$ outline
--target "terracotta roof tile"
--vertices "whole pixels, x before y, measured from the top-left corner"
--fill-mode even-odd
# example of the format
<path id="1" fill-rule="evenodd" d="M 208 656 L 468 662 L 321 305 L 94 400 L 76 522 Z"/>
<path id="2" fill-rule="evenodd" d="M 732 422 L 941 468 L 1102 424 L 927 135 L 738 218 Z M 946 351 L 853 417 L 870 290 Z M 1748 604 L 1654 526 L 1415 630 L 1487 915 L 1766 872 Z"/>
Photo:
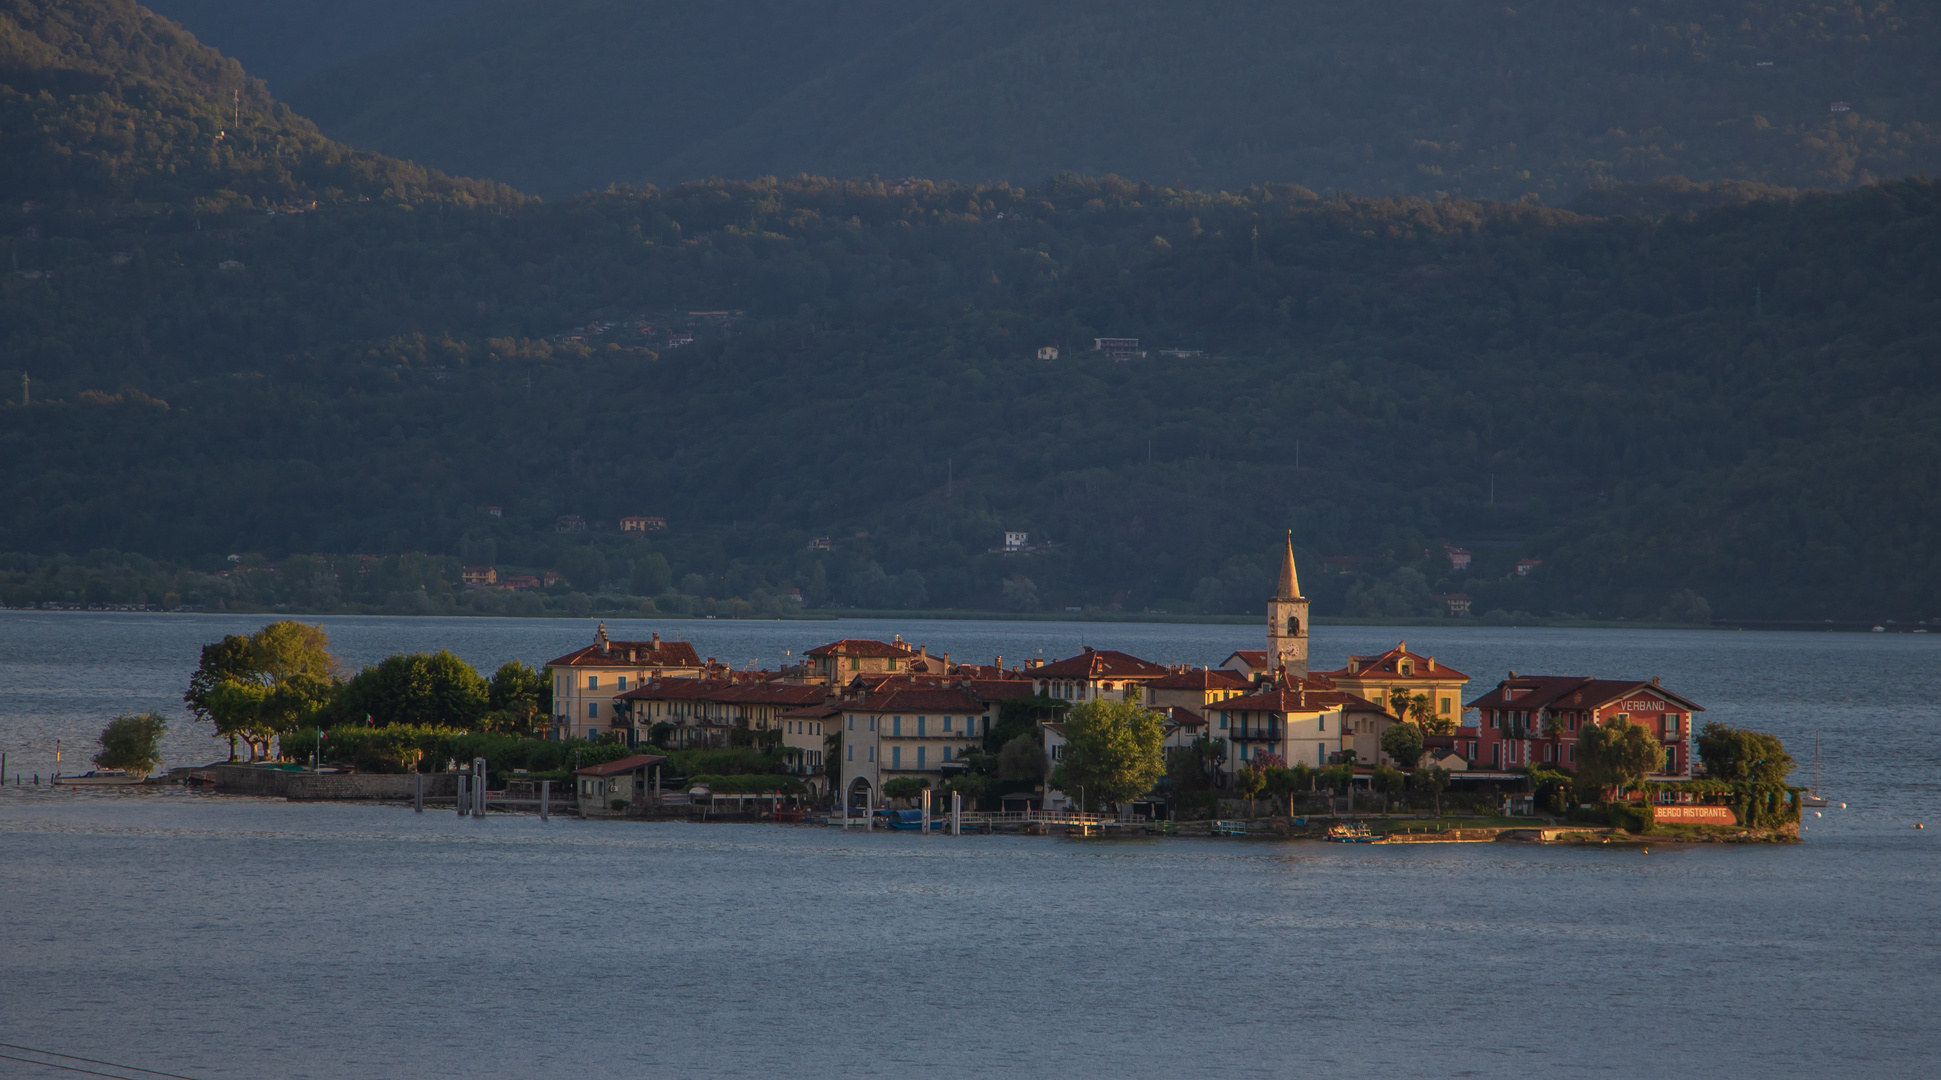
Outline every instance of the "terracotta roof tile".
<path id="1" fill-rule="evenodd" d="M 683 641 L 610 641 L 605 651 L 596 646 L 589 646 L 548 662 L 545 667 L 581 666 L 698 668 L 702 666 L 701 660 L 691 644 Z"/>
<path id="2" fill-rule="evenodd" d="M 663 755 L 633 755 L 615 761 L 576 770 L 576 775 L 604 776 L 627 772 L 640 767 L 656 765 L 667 760 Z"/>
<path id="3" fill-rule="evenodd" d="M 1144 684 L 1149 689 L 1203 690 L 1243 688 L 1251 684 L 1241 672 L 1223 668 L 1200 668 L 1171 674 Z"/>
<path id="4" fill-rule="evenodd" d="M 850 656 L 877 658 L 904 658 L 916 655 L 915 651 L 902 646 L 869 639 L 843 639 L 810 649 L 803 655 L 816 656 L 838 654 Z"/>
<path id="5" fill-rule="evenodd" d="M 1437 661 L 1433 669 L 1428 666 L 1434 659 L 1408 651 L 1404 642 L 1382 653 L 1372 656 L 1351 656 L 1349 664 L 1325 674 L 1341 678 L 1411 679 L 1421 681 L 1467 680 L 1470 676 Z M 1406 659 L 1414 674 L 1406 676 L 1400 675 L 1399 666 Z M 1360 671 L 1351 670 L 1359 662 Z"/>
<path id="6" fill-rule="evenodd" d="M 1033 679 L 1056 678 L 1099 679 L 1104 678 L 1156 678 L 1165 676 L 1168 671 L 1164 666 L 1114 650 L 1093 650 L 1089 648 L 1079 655 L 1029 670 L 1027 674 Z"/>

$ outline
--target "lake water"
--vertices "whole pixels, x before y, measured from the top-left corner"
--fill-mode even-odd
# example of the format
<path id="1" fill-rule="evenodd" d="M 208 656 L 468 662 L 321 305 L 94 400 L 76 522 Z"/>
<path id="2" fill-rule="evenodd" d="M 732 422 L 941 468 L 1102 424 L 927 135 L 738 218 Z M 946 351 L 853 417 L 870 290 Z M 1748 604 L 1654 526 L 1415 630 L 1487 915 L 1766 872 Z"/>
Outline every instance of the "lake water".
<path id="1" fill-rule="evenodd" d="M 1317 627 L 1317 666 L 1407 639 L 1472 676 L 1476 694 L 1508 671 L 1657 676 L 1725 722 L 1774 730 L 1807 762 L 1821 731 L 1825 790 L 1849 806 L 1810 820 L 1803 845 L 1614 852 L 1489 845 L 1360 848 L 1316 843 L 1165 839 L 1106 841 L 860 834 L 808 827 L 473 819 L 389 807 L 308 805 L 170 792 L 71 792 L 11 785 L 0 790 L 0 1041 L 200 1077 L 1060 1076 L 1558 1075 L 1933 1076 L 1941 1047 L 1932 1012 L 1940 997 L 1941 685 L 1931 636 Z M 200 643 L 261 624 L 241 617 L 6 613 L 0 616 L 0 746 L 31 775 L 130 708 L 174 709 Z M 961 659 L 1058 657 L 1091 643 L 1167 661 L 1214 663 L 1261 637 L 1251 626 L 911 623 L 610 622 L 613 635 L 688 637 L 704 655 L 769 664 L 836 636 L 904 636 Z M 587 641 L 591 622 L 347 618 L 322 620 L 348 662 L 444 645 L 486 669 L 510 657 L 538 663 Z M 209 761 L 220 744 L 186 723 L 170 735 L 171 763 Z M 75 1076 L 0 1058 L 0 1076 Z"/>

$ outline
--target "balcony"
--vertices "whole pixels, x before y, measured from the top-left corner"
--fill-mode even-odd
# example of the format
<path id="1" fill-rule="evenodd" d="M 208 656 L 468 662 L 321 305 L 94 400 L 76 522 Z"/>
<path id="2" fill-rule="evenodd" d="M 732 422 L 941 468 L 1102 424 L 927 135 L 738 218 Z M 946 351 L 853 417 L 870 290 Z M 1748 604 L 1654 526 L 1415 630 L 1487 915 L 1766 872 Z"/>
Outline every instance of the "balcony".
<path id="1" fill-rule="evenodd" d="M 1269 743 L 1282 741 L 1282 732 L 1279 726 L 1271 726 L 1264 729 L 1252 728 L 1236 728 L 1228 731 L 1227 738 L 1235 742 L 1254 742 Z"/>

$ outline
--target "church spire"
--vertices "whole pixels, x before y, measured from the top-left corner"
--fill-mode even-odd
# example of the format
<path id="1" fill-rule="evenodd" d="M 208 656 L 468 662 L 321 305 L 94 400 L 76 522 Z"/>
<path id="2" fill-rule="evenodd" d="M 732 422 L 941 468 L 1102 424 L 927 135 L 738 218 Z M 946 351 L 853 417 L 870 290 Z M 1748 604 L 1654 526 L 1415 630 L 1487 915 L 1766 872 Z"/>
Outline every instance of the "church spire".
<path id="1" fill-rule="evenodd" d="M 1277 597 L 1292 599 L 1301 597 L 1291 540 L 1291 529 L 1288 534 L 1284 558 L 1280 571 Z"/>

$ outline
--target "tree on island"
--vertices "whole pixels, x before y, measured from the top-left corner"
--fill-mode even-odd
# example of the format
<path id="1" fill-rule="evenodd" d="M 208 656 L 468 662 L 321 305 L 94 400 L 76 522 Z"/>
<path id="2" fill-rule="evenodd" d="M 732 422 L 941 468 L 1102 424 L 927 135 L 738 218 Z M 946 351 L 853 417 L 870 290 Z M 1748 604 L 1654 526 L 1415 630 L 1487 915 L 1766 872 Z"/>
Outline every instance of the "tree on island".
<path id="1" fill-rule="evenodd" d="M 368 718 L 377 725 L 412 724 L 452 726 L 472 730 L 480 726 L 490 708 L 491 686 L 471 666 L 445 649 L 435 653 L 396 654 L 362 670 L 345 682 L 326 712 L 328 723 L 362 723 Z"/>
<path id="2" fill-rule="evenodd" d="M 542 719 L 551 713 L 551 686 L 544 674 L 517 660 L 508 660 L 496 670 L 488 684 L 488 712 L 482 723 L 486 730 L 529 737 L 536 735 L 544 725 Z"/>
<path id="3" fill-rule="evenodd" d="M 1783 784 L 1796 765 L 1778 737 L 1761 732 L 1728 727 L 1717 722 L 1708 722 L 1697 739 L 1697 747 L 1707 778 L 1728 782 Z"/>
<path id="4" fill-rule="evenodd" d="M 1451 775 L 1450 770 L 1439 766 L 1416 769 L 1411 778 L 1411 784 L 1418 790 L 1427 790 L 1432 792 L 1435 800 L 1435 812 L 1439 818 L 1442 812 L 1440 799 L 1443 791 L 1449 786 Z"/>
<path id="5" fill-rule="evenodd" d="M 891 799 L 915 799 L 920 797 L 923 791 L 931 786 L 927 778 L 905 776 L 891 779 L 882 784 L 882 792 L 885 797 Z"/>
<path id="6" fill-rule="evenodd" d="M 1615 719 L 1584 728 L 1580 734 L 1577 749 L 1577 781 L 1588 789 L 1603 792 L 1606 801 L 1638 786 L 1648 774 L 1663 767 L 1665 755 L 1663 747 L 1646 728 L 1623 719 Z"/>
<path id="7" fill-rule="evenodd" d="M 94 756 L 93 761 L 98 768 L 124 770 L 132 775 L 147 776 L 160 767 L 160 741 L 168 726 L 166 720 L 157 713 L 151 712 L 143 714 L 125 714 L 112 719 L 97 737 L 102 750 Z"/>
<path id="8" fill-rule="evenodd" d="M 239 739 L 249 747 L 252 761 L 268 757 L 275 736 L 295 729 L 327 702 L 334 687 L 338 664 L 328 650 L 328 637 L 322 628 L 286 620 L 272 623 L 251 635 L 230 635 L 204 648 L 183 700 L 198 719 L 214 722 L 218 738 L 228 738 L 233 761 Z"/>
<path id="9" fill-rule="evenodd" d="M 1253 817 L 1255 800 L 1265 786 L 1266 780 L 1265 771 L 1252 765 L 1247 765 L 1237 770 L 1234 775 L 1234 789 L 1236 794 L 1246 799 L 1248 803 L 1248 816 Z"/>
<path id="10" fill-rule="evenodd" d="M 1441 715 L 1435 710 L 1433 698 L 1427 693 L 1410 694 L 1397 687 L 1389 693 L 1389 711 L 1400 720 L 1412 723 L 1426 734 L 1445 735 L 1452 733 L 1455 727 L 1455 719 Z"/>
<path id="11" fill-rule="evenodd" d="M 1413 722 L 1403 721 L 1394 724 L 1384 730 L 1379 739 L 1380 749 L 1392 759 L 1402 770 L 1414 770 L 1424 750 L 1424 737 L 1422 729 Z"/>
<path id="12" fill-rule="evenodd" d="M 1065 743 L 1060 764 L 1052 776 L 1052 786 L 1069 793 L 1082 789 L 1084 805 L 1109 805 L 1126 803 L 1149 792 L 1164 772 L 1164 735 L 1159 716 L 1132 702 L 1094 700 L 1075 707 L 1064 718 Z"/>

